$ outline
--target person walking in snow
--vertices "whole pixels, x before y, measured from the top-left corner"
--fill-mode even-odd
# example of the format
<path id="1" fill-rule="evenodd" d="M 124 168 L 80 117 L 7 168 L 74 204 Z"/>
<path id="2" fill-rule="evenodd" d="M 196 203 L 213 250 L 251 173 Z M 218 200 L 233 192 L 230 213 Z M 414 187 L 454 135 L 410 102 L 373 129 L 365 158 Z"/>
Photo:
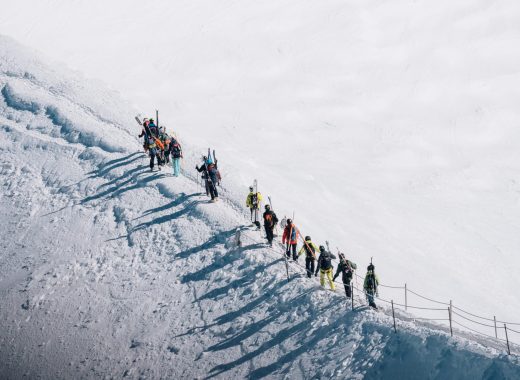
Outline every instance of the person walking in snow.
<path id="1" fill-rule="evenodd" d="M 180 161 L 183 156 L 182 149 L 180 144 L 176 139 L 172 137 L 170 141 L 169 147 L 169 151 L 172 159 L 173 173 L 175 177 L 178 177 L 180 173 Z"/>
<path id="2" fill-rule="evenodd" d="M 379 279 L 375 272 L 375 267 L 371 262 L 367 269 L 367 273 L 365 277 L 364 284 L 364 289 L 369 305 L 375 309 L 377 309 L 374 299 L 378 296 L 378 291 Z"/>
<path id="3" fill-rule="evenodd" d="M 346 259 L 343 253 L 339 252 L 339 257 L 340 263 L 339 263 L 335 274 L 333 278 L 334 282 L 341 272 L 342 276 L 342 280 L 346 294 L 346 297 L 350 299 L 351 297 L 351 283 L 354 273 L 354 271 L 357 267 L 357 265 L 351 261 Z"/>
<path id="4" fill-rule="evenodd" d="M 159 149 L 157 146 L 156 139 L 153 137 L 149 137 L 148 140 L 148 148 L 150 160 L 150 168 L 152 172 L 154 168 L 154 163 L 157 158 L 157 161 L 158 169 L 161 170 L 160 163 L 161 162 L 160 158 Z"/>
<path id="5" fill-rule="evenodd" d="M 150 118 L 149 121 L 148 128 L 150 132 L 153 137 L 158 138 L 159 134 L 159 131 L 157 126 L 155 123 L 153 118 Z"/>
<path id="6" fill-rule="evenodd" d="M 199 168 L 197 164 L 196 169 L 200 174 L 201 172 L 206 184 L 206 188 L 208 192 L 211 197 L 211 202 L 216 202 L 218 199 L 218 193 L 216 185 L 217 185 L 219 178 L 218 171 L 215 165 L 212 161 L 208 160 L 207 156 L 203 156 L 203 165 Z"/>
<path id="7" fill-rule="evenodd" d="M 325 283 L 325 276 L 327 277 L 331 290 L 335 291 L 335 286 L 333 281 L 332 274 L 333 270 L 332 259 L 336 259 L 335 255 L 325 249 L 325 248 L 322 244 L 319 248 L 320 252 L 320 255 L 318 259 L 316 271 L 315 276 L 320 272 L 320 283 L 323 287 Z"/>
<path id="8" fill-rule="evenodd" d="M 260 207 L 260 204 L 263 199 L 261 193 L 257 191 L 255 193 L 254 187 L 250 185 L 249 189 L 249 193 L 246 199 L 246 206 L 250 209 L 251 215 L 251 220 L 259 229 L 260 227 L 260 223 L 258 220 L 258 211 Z"/>
<path id="9" fill-rule="evenodd" d="M 149 121 L 146 117 L 143 121 L 141 134 L 137 137 L 142 138 L 143 138 L 143 144 L 144 152 L 146 153 L 148 150 L 148 143 L 150 136 L 148 125 L 149 125 Z"/>
<path id="10" fill-rule="evenodd" d="M 161 158 L 164 164 L 166 164 L 170 162 L 170 144 L 171 140 L 170 136 L 166 133 L 166 129 L 163 125 L 162 127 L 160 127 L 159 137 L 158 137 L 162 144 L 163 144 L 163 148 L 161 152 Z"/>
<path id="11" fill-rule="evenodd" d="M 305 264 L 306 264 L 307 278 L 311 278 L 315 270 L 316 254 L 320 249 L 311 241 L 311 236 L 306 236 L 304 240 L 304 244 L 298 252 L 298 257 L 304 252 L 306 253 Z"/>
<path id="12" fill-rule="evenodd" d="M 292 252 L 293 261 L 297 261 L 298 256 L 296 252 L 297 248 L 297 240 L 299 233 L 296 227 L 293 223 L 291 219 L 287 219 L 282 238 L 282 244 L 286 244 L 286 255 L 289 259 L 291 256 L 291 250 Z"/>
<path id="13" fill-rule="evenodd" d="M 266 234 L 266 236 L 269 246 L 273 247 L 272 246 L 272 242 L 274 237 L 274 232 L 273 232 L 275 227 L 278 222 L 278 219 L 275 213 L 271 209 L 270 205 L 268 204 L 266 205 L 265 206 L 265 211 L 263 214 L 264 226 Z"/>

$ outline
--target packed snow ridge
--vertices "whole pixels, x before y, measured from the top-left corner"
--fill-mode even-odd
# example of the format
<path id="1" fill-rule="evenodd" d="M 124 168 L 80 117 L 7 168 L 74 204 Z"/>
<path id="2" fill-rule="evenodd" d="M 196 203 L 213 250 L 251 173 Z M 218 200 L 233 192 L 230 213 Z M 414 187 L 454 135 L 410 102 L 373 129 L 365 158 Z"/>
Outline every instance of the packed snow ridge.
<path id="1" fill-rule="evenodd" d="M 361 306 L 352 311 L 342 294 L 323 290 L 314 282 L 294 273 L 288 283 L 280 249 L 268 249 L 259 233 L 250 229 L 242 208 L 241 189 L 225 182 L 221 202 L 212 205 L 202 193 L 192 170 L 201 155 L 185 141 L 184 175 L 173 179 L 169 169 L 150 174 L 132 119 L 136 111 L 119 99 L 118 95 L 65 70 L 50 68 L 8 38 L 0 37 L 0 168 L 1 181 L 0 210 L 1 252 L 0 259 L 0 372 L 3 378 L 240 378 L 410 378 L 509 379 L 520 378 L 519 358 L 507 355 L 490 341 L 450 336 L 444 329 L 400 321 L 397 334 L 393 332 L 392 320 L 385 310 L 379 313 Z M 235 245 L 236 232 L 241 230 L 243 246 Z"/>

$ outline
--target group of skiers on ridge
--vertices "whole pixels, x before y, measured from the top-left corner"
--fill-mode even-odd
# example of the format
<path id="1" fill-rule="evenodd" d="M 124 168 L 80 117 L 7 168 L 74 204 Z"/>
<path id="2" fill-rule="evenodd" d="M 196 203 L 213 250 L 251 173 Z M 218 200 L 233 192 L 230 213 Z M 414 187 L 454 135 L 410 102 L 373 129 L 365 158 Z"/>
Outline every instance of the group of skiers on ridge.
<path id="1" fill-rule="evenodd" d="M 355 263 L 347 259 L 343 253 L 338 252 L 339 258 L 339 263 L 333 276 L 333 265 L 332 260 L 337 257 L 322 245 L 318 246 L 312 241 L 310 236 L 305 236 L 302 247 L 297 251 L 298 238 L 301 238 L 299 230 L 294 224 L 292 220 L 283 218 L 281 223 L 282 228 L 284 228 L 282 238 L 282 245 L 285 245 L 285 254 L 287 259 L 292 259 L 297 262 L 300 255 L 305 254 L 305 265 L 308 278 L 312 278 L 312 273 L 316 277 L 320 272 L 320 280 L 321 286 L 325 286 L 325 277 L 326 277 L 332 291 L 336 290 L 334 282 L 341 273 L 346 296 L 349 300 L 352 296 L 351 282 L 357 267 Z M 375 267 L 371 262 L 367 268 L 367 272 L 365 277 L 363 286 L 368 302 L 371 307 L 376 308 L 375 299 L 378 295 L 379 278 L 375 272 Z M 274 237 L 274 230 L 278 222 L 278 218 L 271 208 L 270 204 L 266 204 L 263 216 L 264 227 L 268 243 L 271 248 Z M 257 220 L 257 215 L 262 199 L 262 195 L 251 185 L 246 201 L 246 206 L 251 210 L 251 221 L 259 228 L 261 224 Z"/>
<path id="2" fill-rule="evenodd" d="M 178 177 L 180 173 L 180 161 L 183 156 L 181 145 L 176 138 L 167 134 L 164 126 L 158 128 L 153 118 L 145 118 L 142 123 L 142 131 L 138 138 L 144 138 L 143 147 L 146 153 L 148 152 L 150 159 L 150 170 L 153 171 L 156 159 L 159 171 L 166 164 L 170 163 L 170 155 L 172 164 L 174 177 Z"/>
<path id="3" fill-rule="evenodd" d="M 307 277 L 311 278 L 313 273 L 316 278 L 320 272 L 320 283 L 324 287 L 326 277 L 330 286 L 331 290 L 335 290 L 334 280 L 341 274 L 347 299 L 352 297 L 351 282 L 358 265 L 347 259 L 344 254 L 338 251 L 339 263 L 334 276 L 332 260 L 337 257 L 322 245 L 318 246 L 312 241 L 310 236 L 305 236 L 302 247 L 297 251 L 298 240 L 301 236 L 299 231 L 291 219 L 284 218 L 280 223 L 283 229 L 282 242 L 286 249 L 286 258 L 298 261 L 299 256 L 305 253 L 305 264 Z M 159 169 L 172 159 L 173 175 L 178 177 L 180 173 L 180 160 L 183 156 L 181 145 L 176 138 L 168 135 L 164 126 L 158 128 L 153 118 L 145 118 L 142 123 L 142 130 L 139 138 L 144 137 L 143 149 L 150 155 L 150 168 L 153 172 L 156 159 Z M 202 157 L 202 166 L 196 165 L 195 169 L 201 174 L 205 182 L 206 192 L 211 198 L 211 202 L 216 202 L 218 198 L 217 186 L 220 182 L 221 178 L 216 157 L 208 149 L 208 155 Z M 363 287 L 370 306 L 376 308 L 375 299 L 378 295 L 379 278 L 375 273 L 374 266 L 371 262 L 367 269 Z M 268 243 L 271 248 L 274 238 L 274 231 L 279 221 L 270 204 L 266 204 L 262 217 Z M 260 228 L 261 224 L 257 217 L 263 197 L 252 185 L 246 200 L 246 205 L 250 210 L 253 224 Z"/>

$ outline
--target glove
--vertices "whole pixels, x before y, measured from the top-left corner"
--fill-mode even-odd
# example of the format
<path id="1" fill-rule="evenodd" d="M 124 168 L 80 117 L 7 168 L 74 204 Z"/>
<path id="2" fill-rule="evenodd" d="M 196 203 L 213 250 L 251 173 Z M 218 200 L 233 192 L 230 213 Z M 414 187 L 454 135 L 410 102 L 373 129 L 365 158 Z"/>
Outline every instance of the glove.
<path id="1" fill-rule="evenodd" d="M 318 272 L 315 272 L 314 276 L 315 275 L 316 278 L 318 276 Z"/>
<path id="2" fill-rule="evenodd" d="M 196 169 L 198 172 L 199 168 L 198 165 L 196 165 Z"/>

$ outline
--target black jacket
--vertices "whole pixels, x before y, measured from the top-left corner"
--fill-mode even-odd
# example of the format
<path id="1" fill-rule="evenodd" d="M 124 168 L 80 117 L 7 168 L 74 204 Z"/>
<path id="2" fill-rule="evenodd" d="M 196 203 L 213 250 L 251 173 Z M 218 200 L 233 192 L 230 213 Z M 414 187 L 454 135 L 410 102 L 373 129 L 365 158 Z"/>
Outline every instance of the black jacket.
<path id="1" fill-rule="evenodd" d="M 327 270 L 332 268 L 332 259 L 336 259 L 335 255 L 328 251 L 323 251 L 325 252 L 321 252 L 319 257 L 318 260 L 316 272 L 317 273 L 319 269 Z"/>
<path id="2" fill-rule="evenodd" d="M 278 221 L 278 219 L 275 213 L 271 210 L 267 211 L 266 210 L 263 214 L 264 226 L 271 228 L 275 228 L 274 227 Z"/>
<path id="3" fill-rule="evenodd" d="M 200 167 L 200 169 L 197 165 L 196 170 L 204 174 L 202 175 L 206 177 L 207 179 L 209 174 L 209 178 L 215 185 L 219 182 L 218 175 L 218 171 L 215 166 L 216 165 L 207 165 L 205 164 Z"/>
<path id="4" fill-rule="evenodd" d="M 335 280 L 339 275 L 341 272 L 342 276 L 342 282 L 345 284 L 349 284 L 352 279 L 353 275 L 353 271 L 357 266 L 352 262 L 348 260 L 344 261 L 342 260 L 338 265 L 336 272 L 333 279 Z"/>

